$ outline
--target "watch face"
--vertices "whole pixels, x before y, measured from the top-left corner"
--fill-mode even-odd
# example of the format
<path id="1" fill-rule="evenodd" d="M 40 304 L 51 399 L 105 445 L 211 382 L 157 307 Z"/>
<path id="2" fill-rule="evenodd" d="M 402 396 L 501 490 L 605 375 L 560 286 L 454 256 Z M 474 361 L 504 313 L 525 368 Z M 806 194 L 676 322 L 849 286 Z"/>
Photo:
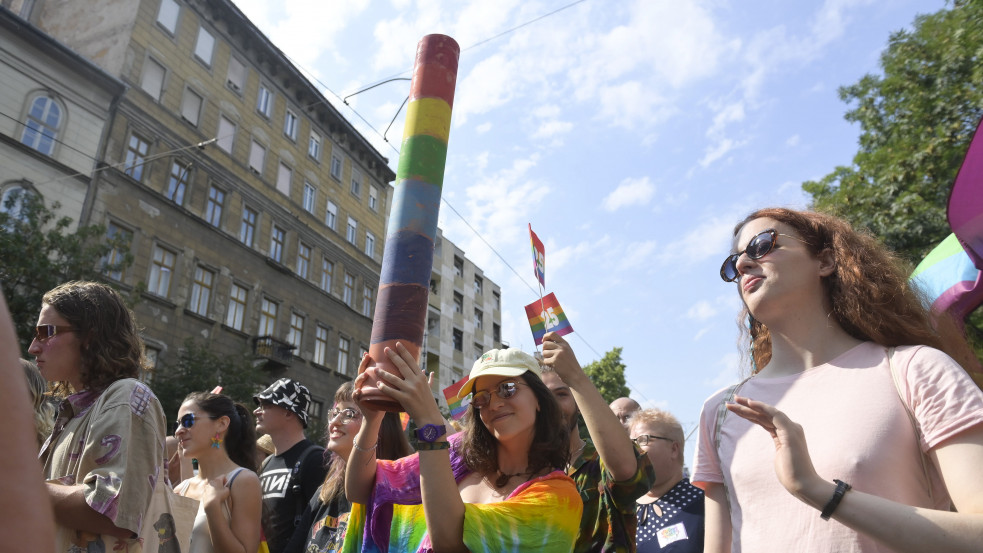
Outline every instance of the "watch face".
<path id="1" fill-rule="evenodd" d="M 424 440 L 430 442 L 434 441 L 437 437 L 437 430 L 436 426 L 432 425 L 426 425 L 422 430 Z"/>

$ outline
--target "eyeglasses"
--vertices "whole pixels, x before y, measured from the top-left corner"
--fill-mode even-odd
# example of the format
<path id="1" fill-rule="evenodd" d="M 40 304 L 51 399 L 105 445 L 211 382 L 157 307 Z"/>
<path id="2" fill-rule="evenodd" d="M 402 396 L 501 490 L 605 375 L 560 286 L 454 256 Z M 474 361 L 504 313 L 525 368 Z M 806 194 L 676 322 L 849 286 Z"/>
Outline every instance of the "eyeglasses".
<path id="1" fill-rule="evenodd" d="M 44 325 L 37 325 L 34 330 L 34 338 L 38 341 L 44 341 L 52 337 L 58 333 L 67 332 L 72 332 L 73 330 L 72 326 L 62 325 L 53 325 L 48 324 Z"/>
<path id="2" fill-rule="evenodd" d="M 361 417 L 361 413 L 351 408 L 334 408 L 328 411 L 328 422 L 332 421 L 341 414 L 341 424 L 347 424 Z"/>
<path id="3" fill-rule="evenodd" d="M 631 440 L 641 447 L 647 446 L 651 443 L 653 439 L 663 440 L 671 442 L 675 442 L 671 438 L 652 435 L 643 434 L 636 437 Z"/>
<path id="4" fill-rule="evenodd" d="M 769 253 L 775 248 L 777 236 L 784 236 L 809 244 L 801 239 L 791 235 L 778 233 L 776 229 L 767 229 L 751 238 L 744 251 L 732 254 L 725 259 L 720 269 L 720 275 L 723 280 L 727 282 L 732 282 L 737 280 L 741 275 L 737 267 L 737 261 L 742 253 L 747 255 L 749 259 L 756 260 L 760 259 Z"/>
<path id="5" fill-rule="evenodd" d="M 494 391 L 497 396 L 503 400 L 507 400 L 514 396 L 517 392 L 518 387 L 521 383 L 513 381 L 501 382 Z M 472 396 L 471 403 L 474 408 L 479 409 L 486 407 L 489 403 L 491 398 L 491 392 L 483 389 L 482 391 L 474 392 Z"/>
<path id="6" fill-rule="evenodd" d="M 193 413 L 187 413 L 179 419 L 176 423 L 178 427 L 191 428 L 196 424 L 197 416 Z M 214 420 L 218 418 L 213 416 L 207 416 L 207 418 Z"/>

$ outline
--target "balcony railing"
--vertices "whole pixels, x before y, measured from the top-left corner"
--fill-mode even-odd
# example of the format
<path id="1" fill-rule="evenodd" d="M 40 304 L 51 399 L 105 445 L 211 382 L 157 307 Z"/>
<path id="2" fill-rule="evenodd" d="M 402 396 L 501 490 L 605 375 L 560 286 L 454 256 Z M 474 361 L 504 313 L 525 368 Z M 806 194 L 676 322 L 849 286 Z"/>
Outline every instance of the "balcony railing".
<path id="1" fill-rule="evenodd" d="M 289 366 L 292 358 L 292 353 L 296 346 L 294 346 L 270 336 L 253 337 L 253 353 L 257 358 L 266 359 L 268 364 L 285 367 Z"/>

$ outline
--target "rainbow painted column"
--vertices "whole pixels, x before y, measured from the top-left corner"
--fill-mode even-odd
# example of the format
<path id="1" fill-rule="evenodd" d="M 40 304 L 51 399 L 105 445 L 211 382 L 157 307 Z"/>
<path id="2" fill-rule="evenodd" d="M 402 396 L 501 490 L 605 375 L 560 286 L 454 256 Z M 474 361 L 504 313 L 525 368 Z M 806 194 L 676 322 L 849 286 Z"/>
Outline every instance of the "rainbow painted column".
<path id="1" fill-rule="evenodd" d="M 395 374 L 399 374 L 383 352 L 386 347 L 394 347 L 398 340 L 418 359 L 422 348 L 426 319 L 435 240 L 460 50 L 458 45 L 451 37 L 435 34 L 425 36 L 418 44 L 389 224 L 389 234 L 386 240 L 369 352 L 372 361 L 376 366 Z M 362 400 L 386 411 L 401 411 L 400 405 L 377 389 L 373 378 L 362 387 Z"/>

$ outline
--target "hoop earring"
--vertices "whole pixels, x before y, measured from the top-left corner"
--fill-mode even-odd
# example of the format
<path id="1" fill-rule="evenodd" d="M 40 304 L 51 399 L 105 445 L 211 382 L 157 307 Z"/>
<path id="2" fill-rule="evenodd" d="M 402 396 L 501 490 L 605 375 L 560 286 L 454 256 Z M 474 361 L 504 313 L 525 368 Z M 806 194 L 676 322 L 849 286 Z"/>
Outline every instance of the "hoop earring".
<path id="1" fill-rule="evenodd" d="M 223 441 L 222 436 L 221 438 L 221 433 L 216 433 L 215 438 L 214 436 L 211 440 L 211 447 L 214 448 L 219 449 Z"/>

